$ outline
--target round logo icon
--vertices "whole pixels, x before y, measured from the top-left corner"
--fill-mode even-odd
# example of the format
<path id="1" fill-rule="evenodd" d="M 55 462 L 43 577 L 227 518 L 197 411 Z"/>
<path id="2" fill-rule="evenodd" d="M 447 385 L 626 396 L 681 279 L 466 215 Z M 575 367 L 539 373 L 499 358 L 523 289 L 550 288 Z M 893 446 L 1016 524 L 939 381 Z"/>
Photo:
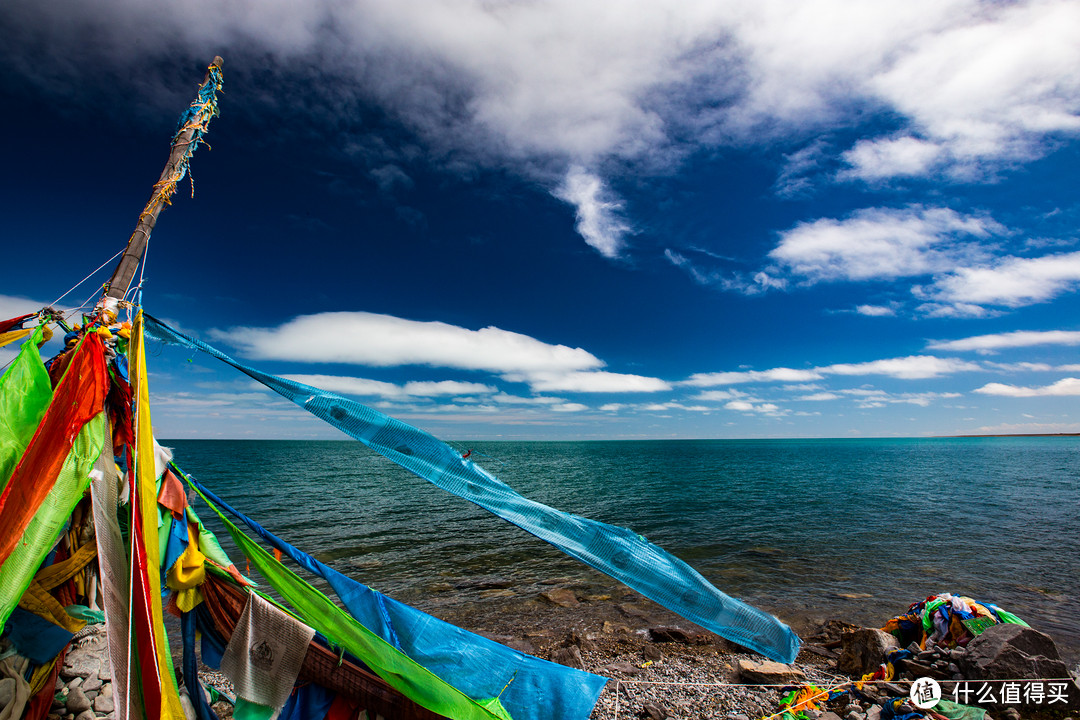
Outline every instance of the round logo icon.
<path id="1" fill-rule="evenodd" d="M 942 696 L 941 688 L 938 682 L 932 678 L 928 677 L 920 677 L 913 681 L 909 694 L 911 700 L 915 707 L 924 710 L 933 708 L 938 704 Z"/>

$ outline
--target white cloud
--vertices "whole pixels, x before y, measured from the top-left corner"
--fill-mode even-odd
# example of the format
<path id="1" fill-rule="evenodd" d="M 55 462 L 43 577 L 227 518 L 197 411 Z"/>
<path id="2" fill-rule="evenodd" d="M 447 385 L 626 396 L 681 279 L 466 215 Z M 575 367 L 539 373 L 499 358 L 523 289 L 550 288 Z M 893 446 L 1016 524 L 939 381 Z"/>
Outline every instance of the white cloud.
<path id="1" fill-rule="evenodd" d="M 495 387 L 479 383 L 443 380 L 445 381 L 411 381 L 404 384 L 403 389 L 407 395 L 427 397 L 473 395 L 477 394 L 482 395 L 497 392 Z"/>
<path id="2" fill-rule="evenodd" d="M 900 176 L 924 176 L 934 167 L 943 150 L 938 144 L 907 136 L 889 139 L 860 140 L 849 150 L 843 153 L 843 159 L 851 166 L 849 170 L 840 173 L 840 177 L 873 181 Z"/>
<path id="3" fill-rule="evenodd" d="M 330 312 L 297 317 L 275 328 L 235 327 L 225 331 L 210 331 L 212 337 L 237 347 L 244 356 L 262 360 L 280 360 L 315 363 L 340 363 L 384 367 L 411 364 L 505 373 L 574 372 L 602 367 L 604 363 L 583 349 L 545 343 L 528 336 L 492 327 L 472 330 L 439 322 L 423 322 L 364 312 Z"/>
<path id="4" fill-rule="evenodd" d="M 578 168 L 599 187 L 606 173 L 664 173 L 701 148 L 757 146 L 778 138 L 802 146 L 832 128 L 850 128 L 864 118 L 884 117 L 905 127 L 888 137 L 863 141 L 846 152 L 853 173 L 870 178 L 931 172 L 944 165 L 955 175 L 970 175 L 980 165 L 1038 156 L 1061 134 L 1078 130 L 1080 46 L 1074 41 L 1080 10 L 1072 0 L 1037 0 L 990 4 L 973 0 L 913 0 L 901 3 L 867 3 L 854 0 L 736 0 L 665 3 L 631 0 L 618 4 L 581 0 L 526 3 L 460 0 L 373 3 L 179 0 L 164 6 L 122 0 L 93 3 L 18 3 L 4 59 L 14 71 L 62 96 L 96 92 L 85 72 L 110 78 L 118 95 L 136 87 L 160 89 L 156 58 L 186 52 L 202 56 L 210 46 L 257 58 L 265 81 L 291 90 L 254 113 L 267 118 L 298 108 L 334 123 L 369 102 L 411 130 L 433 160 L 449 168 L 508 167 L 554 191 Z M 610 211 L 619 201 L 610 195 L 599 200 L 575 200 L 582 234 L 600 253 L 617 254 L 624 226 Z M 344 140 L 377 171 L 391 166 L 394 153 L 361 136 Z M 817 158 L 789 155 L 790 173 L 777 184 L 782 192 L 796 191 Z M 275 97 L 257 87 L 252 96 Z M 578 189 L 573 197 L 599 197 Z"/>
<path id="5" fill-rule="evenodd" d="M 927 408 L 934 400 L 961 397 L 960 393 L 941 393 L 933 392 L 911 393 L 889 393 L 883 390 L 871 388 L 841 389 L 834 392 L 822 392 L 795 398 L 801 401 L 832 401 L 842 399 L 846 397 L 854 399 L 858 408 L 863 409 L 884 407 L 888 404 L 909 404 Z"/>
<path id="6" fill-rule="evenodd" d="M 947 208 L 927 208 L 914 205 L 902 209 L 879 208 L 862 209 L 843 220 L 825 218 L 799 224 L 782 234 L 780 242 L 768 255 L 786 272 L 810 282 L 845 280 L 855 281 L 882 280 L 923 275 L 946 271 L 960 264 L 984 258 L 987 251 L 972 239 L 984 240 L 1004 229 L 990 218 L 960 214 Z"/>
<path id="7" fill-rule="evenodd" d="M 786 414 L 788 411 L 782 409 L 777 405 L 773 403 L 763 403 L 755 404 L 747 401 L 739 400 L 734 400 L 723 406 L 727 409 L 740 412 L 749 413 L 755 413 L 764 415 L 775 416 Z"/>
<path id="8" fill-rule="evenodd" d="M 652 393 L 671 389 L 671 384 L 661 379 L 599 370 L 605 363 L 583 349 L 544 343 L 528 336 L 492 327 L 472 330 L 439 322 L 422 322 L 363 312 L 331 312 L 297 317 L 275 328 L 235 327 L 225 331 L 214 330 L 209 334 L 240 349 L 242 355 L 263 360 L 280 360 L 309 363 L 338 363 L 385 367 L 403 365 L 425 365 L 495 373 L 508 382 L 526 382 L 534 392 L 631 393 Z M 361 395 L 379 395 L 384 397 L 483 394 L 496 392 L 490 385 L 452 381 L 433 383 L 409 383 L 401 387 L 373 380 L 323 375 L 289 376 L 329 390 Z"/>
<path id="9" fill-rule="evenodd" d="M 523 397 L 504 393 L 499 393 L 489 398 L 493 401 L 501 405 L 540 405 L 538 406 L 560 404 L 566 402 L 564 399 L 555 397 L 546 396 Z"/>
<path id="10" fill-rule="evenodd" d="M 777 179 L 775 186 L 776 193 L 782 197 L 797 197 L 806 193 L 814 187 L 810 176 L 819 169 L 826 159 L 826 144 L 819 139 L 789 155 L 784 155 L 785 163 Z"/>
<path id="11" fill-rule="evenodd" d="M 1069 377 L 1058 381 L 1048 386 L 1038 387 L 1031 387 L 1015 386 L 998 383 L 990 383 L 972 391 L 980 394 L 1011 397 L 1038 397 L 1061 396 L 1075 396 L 1080 395 L 1080 378 Z"/>
<path id="12" fill-rule="evenodd" d="M 805 401 L 829 401 L 838 399 L 842 396 L 832 392 L 820 392 L 795 398 L 796 400 Z"/>
<path id="13" fill-rule="evenodd" d="M 988 368 L 1002 372 L 1014 373 L 1019 372 L 1046 372 L 1055 370 L 1064 371 L 1071 371 L 1068 366 L 1055 367 L 1045 363 L 1024 362 L 1008 363 L 1001 363 L 987 362 L 983 364 Z"/>
<path id="14" fill-rule="evenodd" d="M 585 404 L 566 402 L 568 403 L 562 403 L 550 406 L 550 410 L 557 412 L 579 412 L 589 409 Z"/>
<path id="15" fill-rule="evenodd" d="M 955 359 L 930 356 L 910 356 L 857 363 L 845 363 L 832 365 L 818 369 L 822 374 L 851 376 L 882 375 L 899 379 L 927 379 L 945 376 L 960 372 L 981 370 L 980 366 L 975 363 Z"/>
<path id="16" fill-rule="evenodd" d="M 856 307 L 856 313 L 870 317 L 882 317 L 895 316 L 896 312 L 893 307 L 876 305 L 860 305 Z"/>
<path id="17" fill-rule="evenodd" d="M 671 249 L 665 249 L 664 254 L 666 259 L 672 264 L 686 271 L 698 284 L 708 286 L 720 282 L 720 276 L 716 273 L 704 271 L 699 268 L 684 255 Z"/>
<path id="18" fill-rule="evenodd" d="M 1063 293 L 1075 290 L 1080 284 L 1080 252 L 1033 258 L 1005 257 L 983 266 L 961 267 L 935 280 L 933 284 L 923 289 L 920 294 L 933 301 L 951 304 L 996 305 L 1014 308 L 1047 301 Z"/>
<path id="19" fill-rule="evenodd" d="M 828 375 L 855 376 L 881 375 L 899 379 L 927 379 L 941 377 L 959 372 L 976 371 L 982 369 L 978 364 L 962 360 L 929 356 L 909 356 L 856 363 L 842 363 L 818 367 L 808 370 L 793 370 L 789 368 L 778 368 L 761 371 L 740 371 L 713 373 L 701 373 L 693 375 L 681 384 L 693 386 L 705 387 L 755 382 L 796 382 L 821 379 Z"/>
<path id="20" fill-rule="evenodd" d="M 670 390 L 672 385 L 660 379 L 635 375 L 614 373 L 602 371 L 592 372 L 558 372 L 554 373 L 536 372 L 525 374 L 506 374 L 502 377 L 509 381 L 527 382 L 534 392 L 583 392 L 590 393 L 643 392 L 648 393 Z"/>
<path id="21" fill-rule="evenodd" d="M 981 306 L 968 303 L 954 303 L 950 304 L 934 303 L 923 303 L 916 308 L 917 312 L 926 317 L 943 318 L 984 318 L 991 317 L 1001 314 L 996 311 L 989 310 Z M 923 292 L 921 287 L 914 287 L 913 291 L 917 296 Z"/>
<path id="22" fill-rule="evenodd" d="M 705 391 L 693 396 L 693 400 L 704 402 L 718 402 L 736 399 L 746 399 L 748 394 L 735 390 L 714 390 L 710 391 Z"/>
<path id="23" fill-rule="evenodd" d="M 775 368 L 770 370 L 758 371 L 740 371 L 709 373 L 696 373 L 689 378 L 682 384 L 699 387 L 707 387 L 756 382 L 802 382 L 822 379 L 822 375 L 816 370 L 802 370 L 787 368 Z"/>
<path id="24" fill-rule="evenodd" d="M 392 383 L 348 376 L 339 376 L 320 374 L 290 374 L 282 377 L 340 394 L 363 396 L 376 396 L 389 399 L 413 397 L 432 397 L 474 395 L 485 395 L 497 392 L 495 387 L 478 383 L 454 381 L 414 381 L 399 385 Z"/>
<path id="25" fill-rule="evenodd" d="M 0 294 L 0 320 L 5 320 L 11 318 L 21 316 L 30 313 L 34 313 L 44 307 L 45 303 L 18 296 L 13 296 Z"/>
<path id="26" fill-rule="evenodd" d="M 1080 6 L 1067 0 L 1035 1 L 990 6 L 972 5 L 972 14 L 914 38 L 889 68 L 871 78 L 870 84 L 888 104 L 905 115 L 933 141 L 944 146 L 951 157 L 954 173 L 963 176 L 978 172 L 978 161 L 1024 159 L 1043 153 L 1046 134 L 1080 131 L 1080 83 L 1073 69 L 1080 63 L 1080 46 L 1076 42 L 1075 28 L 1080 26 Z"/>
<path id="27" fill-rule="evenodd" d="M 597 176 L 575 165 L 568 172 L 562 185 L 555 191 L 555 196 L 576 207 L 576 229 L 588 244 L 607 257 L 613 258 L 618 256 L 624 244 L 624 239 L 631 229 L 621 216 L 622 206 L 621 202 L 608 198 L 602 180 Z"/>
<path id="28" fill-rule="evenodd" d="M 284 378 L 332 392 L 347 395 L 389 397 L 387 398 L 400 397 L 406 395 L 401 387 L 392 383 L 361 378 L 344 376 L 334 376 L 322 374 L 286 374 Z"/>
<path id="29" fill-rule="evenodd" d="M 984 354 L 993 352 L 998 350 L 1043 345 L 1062 345 L 1071 346 L 1080 345 L 1080 331 L 1070 331 L 1055 330 L 1051 331 L 1017 331 L 976 336 L 954 340 L 933 341 L 927 344 L 928 349 L 951 351 L 973 351 Z"/>

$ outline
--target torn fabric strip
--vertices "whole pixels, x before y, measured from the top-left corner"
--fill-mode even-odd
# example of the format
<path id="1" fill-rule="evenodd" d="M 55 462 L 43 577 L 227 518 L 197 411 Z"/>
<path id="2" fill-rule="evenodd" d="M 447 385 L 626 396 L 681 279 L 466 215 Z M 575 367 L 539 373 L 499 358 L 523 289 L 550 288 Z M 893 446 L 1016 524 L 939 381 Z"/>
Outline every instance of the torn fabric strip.
<path id="1" fill-rule="evenodd" d="M 202 351 L 222 360 L 420 477 L 491 512 L 709 630 L 779 662 L 793 663 L 799 648 L 799 637 L 776 617 L 728 596 L 712 585 L 690 566 L 630 530 L 566 513 L 525 498 L 485 470 L 429 434 L 348 398 L 245 366 L 211 346 L 187 336 L 156 319 L 146 315 L 147 332 L 163 341 Z"/>

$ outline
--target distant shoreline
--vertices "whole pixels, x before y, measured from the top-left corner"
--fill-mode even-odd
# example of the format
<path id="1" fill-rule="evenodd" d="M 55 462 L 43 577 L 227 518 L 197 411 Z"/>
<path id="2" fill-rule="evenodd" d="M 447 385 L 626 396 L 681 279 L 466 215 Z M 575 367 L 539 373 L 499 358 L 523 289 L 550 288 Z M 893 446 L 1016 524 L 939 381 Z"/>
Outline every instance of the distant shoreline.
<path id="1" fill-rule="evenodd" d="M 959 435 L 952 435 L 934 436 L 944 438 L 996 438 L 1019 437 L 1080 437 L 1080 433 L 1015 433 L 1011 434 L 981 434 Z"/>

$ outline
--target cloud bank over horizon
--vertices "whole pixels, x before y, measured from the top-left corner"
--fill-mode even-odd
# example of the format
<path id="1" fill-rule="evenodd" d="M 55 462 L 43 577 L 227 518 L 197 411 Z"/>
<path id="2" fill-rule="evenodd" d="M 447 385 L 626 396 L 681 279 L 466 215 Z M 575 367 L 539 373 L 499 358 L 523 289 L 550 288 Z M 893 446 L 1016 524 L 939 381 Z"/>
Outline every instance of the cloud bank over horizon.
<path id="1" fill-rule="evenodd" d="M 814 150 L 810 155 L 793 152 L 791 181 L 879 184 L 920 178 L 975 184 L 1053 151 L 1061 139 L 1080 134 L 1080 44 L 1074 42 L 1080 7 L 1067 0 L 1036 0 L 1002 5 L 968 0 L 921 0 L 900 4 L 869 4 L 848 0 L 814 0 L 795 7 L 779 0 L 692 1 L 671 5 L 640 0 L 620 4 L 559 0 L 541 4 L 460 0 L 425 3 L 266 2 L 253 5 L 233 1 L 181 0 L 160 7 L 124 0 L 85 4 L 13 0 L 0 9 L 0 25 L 17 31 L 3 59 L 21 70 L 26 81 L 69 96 L 79 96 L 83 67 L 112 75 L 117 86 L 153 92 L 153 62 L 180 52 L 199 58 L 227 47 L 260 59 L 264 74 L 282 86 L 288 99 L 264 95 L 268 106 L 303 114 L 317 126 L 373 105 L 408 129 L 434 163 L 455 174 L 485 167 L 501 167 L 532 180 L 574 208 L 579 234 L 594 250 L 611 259 L 625 254 L 634 213 L 612 188 L 625 177 L 665 177 L 699 153 L 776 144 Z M 1001 258 L 996 266 L 945 279 L 926 292 L 931 301 L 957 306 L 970 297 L 1008 306 L 1039 299 L 1031 291 L 984 298 L 972 285 L 986 285 L 977 272 L 1023 273 L 1013 265 L 1035 259 Z M 412 150 L 373 143 L 363 129 L 336 139 L 343 148 L 382 174 Z M 927 207 L 921 218 L 948 233 L 974 232 L 972 217 Z M 951 251 L 925 248 L 893 269 L 907 274 L 945 261 Z M 808 221 L 788 231 L 770 257 L 781 262 L 798 238 L 836 221 Z M 853 140 L 822 143 L 821 136 L 867 124 L 877 118 L 889 121 Z M 890 210 L 870 207 L 852 216 L 850 223 Z M 1071 287 L 1077 274 L 1072 269 L 1054 282 Z M 911 224 L 903 210 L 894 210 L 894 225 Z M 811 276 L 840 270 L 812 265 Z M 72 42 L 92 30 L 95 43 Z M 859 262 L 846 268 L 858 280 Z"/>

